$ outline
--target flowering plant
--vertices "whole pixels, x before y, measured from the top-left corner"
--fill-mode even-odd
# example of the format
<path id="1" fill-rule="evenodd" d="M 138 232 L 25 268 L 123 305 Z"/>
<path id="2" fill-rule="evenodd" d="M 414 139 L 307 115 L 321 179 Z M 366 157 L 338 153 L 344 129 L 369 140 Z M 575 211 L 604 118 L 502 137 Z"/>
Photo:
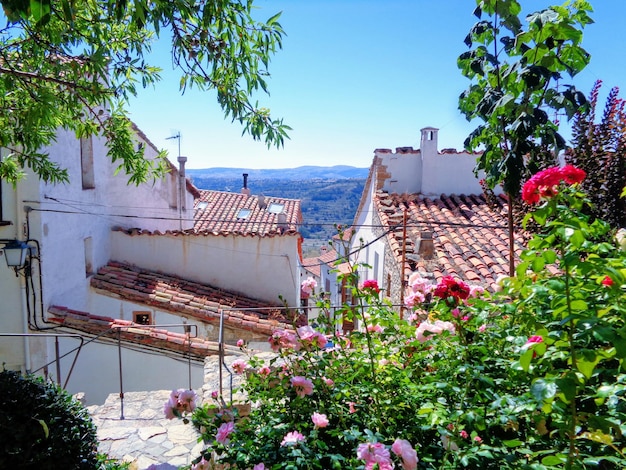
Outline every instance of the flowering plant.
<path id="1" fill-rule="evenodd" d="M 168 400 L 164 405 L 164 414 L 167 419 L 174 419 L 175 417 L 184 418 L 195 410 L 197 396 L 194 390 L 177 389 L 172 391 Z"/>
<path id="2" fill-rule="evenodd" d="M 487 292 L 446 275 L 438 283 L 416 272 L 409 278 L 406 307 L 398 312 L 381 297 L 376 283 L 358 281 L 358 266 L 342 277 L 352 287 L 353 301 L 334 313 L 325 299 L 320 299 L 316 330 L 310 326 L 275 332 L 268 340 L 276 356 L 265 362 L 250 351 L 243 388 L 252 406 L 250 415 L 240 420 L 230 408 L 210 415 L 203 406 L 194 411 L 194 423 L 201 429 L 208 448 L 195 465 L 211 462 L 233 469 L 482 469 L 625 468 L 626 380 L 623 365 L 626 358 L 626 258 L 604 222 L 588 220 L 583 211 L 585 200 L 574 185 L 581 174 L 569 168 L 563 172 L 554 170 L 529 182 L 527 192 L 545 199 L 531 216 L 545 228 L 530 241 L 514 276 L 501 281 L 501 292 Z M 355 324 L 355 331 L 341 331 L 345 319 Z"/>

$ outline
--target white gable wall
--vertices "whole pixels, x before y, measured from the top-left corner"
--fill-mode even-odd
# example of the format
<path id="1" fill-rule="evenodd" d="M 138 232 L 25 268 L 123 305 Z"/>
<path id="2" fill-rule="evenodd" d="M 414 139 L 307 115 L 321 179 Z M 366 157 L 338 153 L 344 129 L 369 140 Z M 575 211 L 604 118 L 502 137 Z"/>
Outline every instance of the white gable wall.
<path id="1" fill-rule="evenodd" d="M 448 195 L 455 194 L 459 195 L 464 194 L 482 194 L 482 189 L 479 183 L 479 179 L 475 177 L 473 171 L 476 161 L 477 156 L 463 152 L 464 153 L 446 154 L 423 155 L 421 182 L 421 189 L 420 193 L 426 196 L 438 197 L 443 194 Z"/>
<path id="2" fill-rule="evenodd" d="M 287 301 L 289 306 L 298 307 L 300 287 L 298 243 L 299 235 L 264 237 L 233 235 L 191 235 L 187 236 L 151 235 L 129 235 L 124 232 L 116 231 L 111 234 L 113 241 L 111 259 L 148 269 L 174 275 L 178 275 L 187 279 L 239 293 L 248 297 L 259 299 L 275 304 L 280 303 L 279 294 Z"/>

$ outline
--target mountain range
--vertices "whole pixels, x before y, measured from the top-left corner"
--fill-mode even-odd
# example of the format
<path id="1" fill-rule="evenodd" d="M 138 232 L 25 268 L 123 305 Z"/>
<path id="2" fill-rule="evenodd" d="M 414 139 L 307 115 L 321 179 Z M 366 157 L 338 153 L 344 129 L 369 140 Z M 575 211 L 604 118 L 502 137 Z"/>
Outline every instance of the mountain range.
<path id="1" fill-rule="evenodd" d="M 238 179 L 242 179 L 242 174 L 246 172 L 249 176 L 249 181 L 268 179 L 297 180 L 314 180 L 318 179 L 325 180 L 350 179 L 356 178 L 361 179 L 366 178 L 370 168 L 360 168 L 344 165 L 337 165 L 335 166 L 302 166 L 294 168 L 272 169 L 256 169 L 215 167 L 203 169 L 187 169 L 187 174 L 193 178 Z"/>

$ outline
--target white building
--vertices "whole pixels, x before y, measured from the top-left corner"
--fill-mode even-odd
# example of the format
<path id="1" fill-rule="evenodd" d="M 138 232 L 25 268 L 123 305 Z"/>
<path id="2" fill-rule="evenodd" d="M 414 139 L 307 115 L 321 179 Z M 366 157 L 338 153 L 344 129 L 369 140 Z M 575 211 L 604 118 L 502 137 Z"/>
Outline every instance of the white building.
<path id="1" fill-rule="evenodd" d="M 300 262 L 299 205 L 289 212 L 295 220 L 274 213 L 262 233 L 250 229 L 245 233 L 223 227 L 215 232 L 198 226 L 196 200 L 202 200 L 201 194 L 184 176 L 185 157 L 179 157 L 179 168 L 173 167 L 163 180 L 128 186 L 125 174 L 115 175 L 102 138 L 78 140 L 70 133 L 60 132 L 55 143 L 44 151 L 68 170 L 70 183 L 62 185 L 44 184 L 32 172 L 14 187 L 0 181 L 0 251 L 20 241 L 28 245 L 27 263 L 16 271 L 0 262 L 0 360 L 6 368 L 48 374 L 55 380 L 66 381 L 69 392 L 85 392 L 88 403 L 99 403 L 111 392 L 124 390 L 169 389 L 201 384 L 202 355 L 218 353 L 215 344 L 219 338 L 232 345 L 240 337 L 261 342 L 275 326 L 286 326 L 278 295 L 282 295 L 290 306 L 299 304 L 298 266 Z M 144 146 L 147 158 L 154 158 L 159 152 L 146 136 L 136 129 L 137 145 Z M 229 201 L 219 200 L 214 206 L 226 209 Z M 82 340 L 84 344 L 74 364 L 75 350 Z M 58 334 L 73 334 L 77 336 L 58 338 Z M 58 369 L 54 357 L 62 356 Z M 225 212 L 220 220 L 228 221 Z"/>
<path id="2" fill-rule="evenodd" d="M 486 288 L 492 287 L 498 277 L 508 273 L 508 232 L 506 218 L 506 199 L 501 195 L 485 196 L 474 169 L 478 155 L 451 149 L 438 150 L 438 128 L 427 127 L 421 130 L 420 148 L 402 147 L 394 151 L 377 148 L 354 221 L 355 232 L 352 241 L 353 262 L 364 266 L 359 269 L 360 279 L 376 279 L 384 294 L 400 309 L 407 280 L 411 272 L 418 271 L 435 281 L 448 274 L 473 284 L 480 284 Z M 516 241 L 515 252 L 519 253 L 523 247 Z"/>

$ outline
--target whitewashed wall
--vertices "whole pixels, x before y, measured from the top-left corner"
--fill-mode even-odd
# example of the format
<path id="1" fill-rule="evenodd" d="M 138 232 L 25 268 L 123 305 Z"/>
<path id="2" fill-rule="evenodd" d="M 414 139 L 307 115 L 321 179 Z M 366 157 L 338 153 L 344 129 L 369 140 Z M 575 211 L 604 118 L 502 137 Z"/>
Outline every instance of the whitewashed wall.
<path id="1" fill-rule="evenodd" d="M 246 296 L 278 304 L 280 295 L 287 301 L 289 306 L 299 306 L 300 281 L 299 272 L 298 235 L 278 236 L 271 237 L 194 235 L 188 236 L 154 235 L 137 235 L 133 236 L 118 231 L 112 233 L 112 260 L 132 264 L 147 269 L 180 276 L 202 283 L 240 293 Z"/>
<path id="2" fill-rule="evenodd" d="M 120 380 L 119 351 L 116 342 L 107 343 L 93 342 L 85 345 L 80 353 L 75 367 L 67 384 L 67 390 L 71 393 L 84 392 L 87 405 L 102 404 L 109 394 L 116 394 L 120 392 Z M 189 387 L 189 362 L 185 359 L 176 359 L 154 354 L 122 348 L 122 388 L 124 392 L 158 390 L 170 390 Z M 203 365 L 198 361 L 192 361 L 191 382 L 192 389 L 198 390 L 203 385 Z M 69 356 L 62 361 L 61 378 L 63 382 L 67 379 L 72 358 Z M 61 345 L 62 354 L 76 347 L 76 341 L 62 340 Z M 54 368 L 51 375 L 56 379 Z"/>
<path id="3" fill-rule="evenodd" d="M 42 327 L 41 315 L 52 303 L 80 310 L 87 310 L 89 285 L 89 275 L 85 261 L 91 261 L 91 273 L 111 259 L 111 227 L 139 227 L 151 230 L 179 230 L 181 223 L 178 210 L 173 203 L 176 195 L 176 172 L 160 180 L 136 186 L 128 184 L 128 177 L 122 172 L 114 176 L 115 168 L 106 155 L 107 150 L 104 139 L 93 138 L 94 189 L 82 189 L 80 143 L 71 132 L 60 131 L 54 144 L 44 150 L 55 161 L 68 170 L 70 183 L 54 185 L 42 183 L 32 171 L 14 187 L 2 182 L 3 219 L 12 221 L 10 226 L 0 226 L 0 239 L 31 239 L 30 246 L 38 245 L 40 262 L 34 259 L 33 266 L 34 285 L 37 295 L 36 314 Z M 24 276 L 18 278 L 0 259 L 0 332 L 19 333 L 27 332 Z M 26 369 L 37 368 L 36 364 L 44 364 L 48 359 L 48 351 L 35 340 L 22 340 L 23 347 L 0 348 L 0 362 Z M 188 213 L 183 214 L 184 228 L 192 227 L 193 196 L 186 191 Z M 158 151 L 145 140 L 146 157 L 153 158 Z M 86 255 L 86 239 L 90 239 L 90 252 Z M 39 273 L 43 281 L 43 290 L 39 292 Z M 25 357 L 26 350 L 30 350 L 30 357 Z"/>

